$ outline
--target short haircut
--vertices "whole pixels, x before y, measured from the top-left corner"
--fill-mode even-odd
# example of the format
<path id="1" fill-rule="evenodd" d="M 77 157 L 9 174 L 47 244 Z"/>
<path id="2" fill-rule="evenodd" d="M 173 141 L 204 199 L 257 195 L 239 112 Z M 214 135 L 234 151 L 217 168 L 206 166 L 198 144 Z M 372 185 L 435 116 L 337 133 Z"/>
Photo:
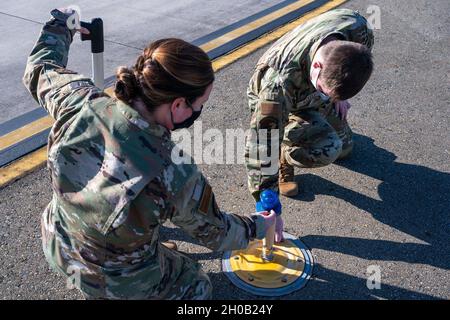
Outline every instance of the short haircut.
<path id="1" fill-rule="evenodd" d="M 324 65 L 320 74 L 320 78 L 325 87 L 331 90 L 330 97 L 335 101 L 340 101 L 348 99 L 356 95 L 364 86 L 372 74 L 373 68 L 373 64 L 372 55 L 369 49 L 365 46 L 361 44 L 349 41 L 335 40 L 324 45 L 323 50 Z"/>

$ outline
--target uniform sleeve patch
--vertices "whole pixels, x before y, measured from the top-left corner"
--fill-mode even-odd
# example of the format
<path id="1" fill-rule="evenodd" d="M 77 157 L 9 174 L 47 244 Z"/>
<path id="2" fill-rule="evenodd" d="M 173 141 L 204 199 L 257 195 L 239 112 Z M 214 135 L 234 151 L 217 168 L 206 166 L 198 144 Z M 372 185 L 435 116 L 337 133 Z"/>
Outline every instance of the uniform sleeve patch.
<path id="1" fill-rule="evenodd" d="M 203 188 L 203 193 L 200 201 L 199 212 L 200 212 L 206 215 L 208 213 L 208 209 L 211 201 L 212 195 L 213 195 L 211 186 L 207 183 L 206 182 L 204 189 Z"/>
<path id="2" fill-rule="evenodd" d="M 74 81 L 69 84 L 70 90 L 72 90 L 72 91 L 81 87 L 89 87 L 93 85 L 90 82 L 86 81 Z"/>
<path id="3" fill-rule="evenodd" d="M 264 102 L 262 103 L 261 104 L 261 115 L 265 116 L 269 116 L 277 118 L 279 118 L 281 113 L 280 106 L 280 104 L 276 102 Z"/>
<path id="4" fill-rule="evenodd" d="M 203 185 L 202 181 L 198 181 L 196 185 L 195 186 L 192 197 L 193 200 L 197 202 L 199 201 L 202 193 Z"/>
<path id="5" fill-rule="evenodd" d="M 64 68 L 58 68 L 53 71 L 57 72 L 59 74 L 77 74 L 77 72 Z"/>

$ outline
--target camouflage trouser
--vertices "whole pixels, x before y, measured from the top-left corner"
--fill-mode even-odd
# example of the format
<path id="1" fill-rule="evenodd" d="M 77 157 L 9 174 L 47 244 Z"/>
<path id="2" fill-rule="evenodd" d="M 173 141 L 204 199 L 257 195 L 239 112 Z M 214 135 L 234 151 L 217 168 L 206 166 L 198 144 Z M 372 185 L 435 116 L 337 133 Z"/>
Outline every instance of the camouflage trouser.
<path id="1" fill-rule="evenodd" d="M 304 109 L 295 113 L 289 113 L 288 109 L 295 105 L 285 93 L 285 89 L 278 84 L 278 74 L 271 68 L 263 68 L 256 71 L 250 81 L 247 93 L 251 115 L 250 130 L 258 132 L 265 128 L 269 130 L 278 129 L 279 139 L 277 149 L 284 153 L 286 160 L 292 165 L 304 168 L 308 168 L 325 166 L 333 162 L 339 157 L 346 155 L 351 151 L 353 145 L 352 138 L 352 132 L 347 122 L 339 118 L 332 103 L 320 103 L 320 107 Z M 248 177 L 248 188 L 257 201 L 261 190 L 269 188 L 278 190 L 278 173 L 265 169 L 273 166 L 273 160 L 264 162 L 259 157 L 255 159 L 255 155 L 265 154 L 273 148 L 268 137 L 266 145 L 259 143 L 259 133 L 257 138 L 247 137 L 245 149 L 245 161 Z"/>
<path id="2" fill-rule="evenodd" d="M 167 248 L 163 245 L 159 243 L 159 254 L 165 257 L 159 261 L 164 261 L 167 263 L 163 277 L 162 277 L 158 295 L 150 298 L 154 299 L 199 300 L 211 299 L 212 293 L 212 285 L 208 276 L 201 268 L 199 264 L 181 253 Z M 179 272 L 176 272 L 178 268 Z"/>
<path id="3" fill-rule="evenodd" d="M 160 287 L 168 288 L 159 294 L 145 297 L 141 297 L 137 299 L 165 300 L 206 300 L 211 298 L 212 294 L 212 286 L 209 278 L 202 270 L 197 263 L 186 257 L 180 255 L 180 254 L 172 250 L 172 254 L 181 256 L 176 258 L 183 266 L 179 277 L 165 278 L 161 279 Z M 104 297 L 95 297 L 83 292 L 82 292 L 86 300 L 98 300 L 109 299 Z M 186 258 L 189 261 L 181 261 Z"/>
<path id="4" fill-rule="evenodd" d="M 83 250 L 78 245 L 72 246 L 76 241 L 70 238 L 62 232 L 58 232 L 58 224 L 53 221 L 50 211 L 48 209 L 43 213 L 41 227 L 43 248 L 46 259 L 54 270 L 61 274 L 72 284 L 83 293 L 86 299 L 176 299 L 197 300 L 210 299 L 212 294 L 212 286 L 209 278 L 197 262 L 178 252 L 167 248 L 160 243 L 157 244 L 156 255 L 147 262 L 127 268 L 105 268 L 90 262 L 81 254 Z"/>
<path id="5" fill-rule="evenodd" d="M 346 120 L 341 120 L 335 110 L 334 105 L 330 103 L 320 110 L 316 111 L 309 111 L 301 112 L 301 116 L 293 114 L 289 115 L 288 123 L 285 127 L 282 145 L 282 150 L 288 163 L 292 165 L 305 168 L 309 168 L 325 166 L 332 163 L 338 158 L 349 153 L 353 149 L 352 132 Z"/>

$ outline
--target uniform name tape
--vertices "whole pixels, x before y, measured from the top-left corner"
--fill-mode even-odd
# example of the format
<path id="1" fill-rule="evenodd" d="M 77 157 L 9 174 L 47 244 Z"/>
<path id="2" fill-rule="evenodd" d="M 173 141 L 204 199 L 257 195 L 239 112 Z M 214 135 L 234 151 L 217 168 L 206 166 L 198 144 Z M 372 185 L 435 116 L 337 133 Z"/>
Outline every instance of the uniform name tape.
<path id="1" fill-rule="evenodd" d="M 200 203 L 199 210 L 202 213 L 206 215 L 208 212 L 208 210 L 210 203 L 212 195 L 212 189 L 210 185 L 206 183 L 204 189 Z"/>

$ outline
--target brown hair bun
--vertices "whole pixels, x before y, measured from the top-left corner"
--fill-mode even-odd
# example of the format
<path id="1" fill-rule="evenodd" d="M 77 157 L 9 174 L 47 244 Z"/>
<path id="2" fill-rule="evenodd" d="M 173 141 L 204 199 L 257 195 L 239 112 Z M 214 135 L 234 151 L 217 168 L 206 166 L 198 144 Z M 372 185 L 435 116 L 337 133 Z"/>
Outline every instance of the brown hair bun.
<path id="1" fill-rule="evenodd" d="M 137 81 L 134 72 L 130 69 L 124 66 L 122 66 L 117 68 L 116 74 L 117 82 L 116 80 L 114 91 L 115 94 L 118 99 L 130 103 L 138 95 L 139 89 Z"/>
<path id="2" fill-rule="evenodd" d="M 208 56 L 202 49 L 183 40 L 174 38 L 159 39 L 149 44 L 138 58 L 133 68 L 119 67 L 116 73 L 117 79 L 115 89 L 115 94 L 118 99 L 130 104 L 138 96 L 144 101 L 148 110 L 151 111 L 156 107 L 163 104 L 168 103 L 179 97 L 183 97 L 192 101 L 204 94 L 205 90 L 214 80 L 214 72 L 211 61 Z"/>

